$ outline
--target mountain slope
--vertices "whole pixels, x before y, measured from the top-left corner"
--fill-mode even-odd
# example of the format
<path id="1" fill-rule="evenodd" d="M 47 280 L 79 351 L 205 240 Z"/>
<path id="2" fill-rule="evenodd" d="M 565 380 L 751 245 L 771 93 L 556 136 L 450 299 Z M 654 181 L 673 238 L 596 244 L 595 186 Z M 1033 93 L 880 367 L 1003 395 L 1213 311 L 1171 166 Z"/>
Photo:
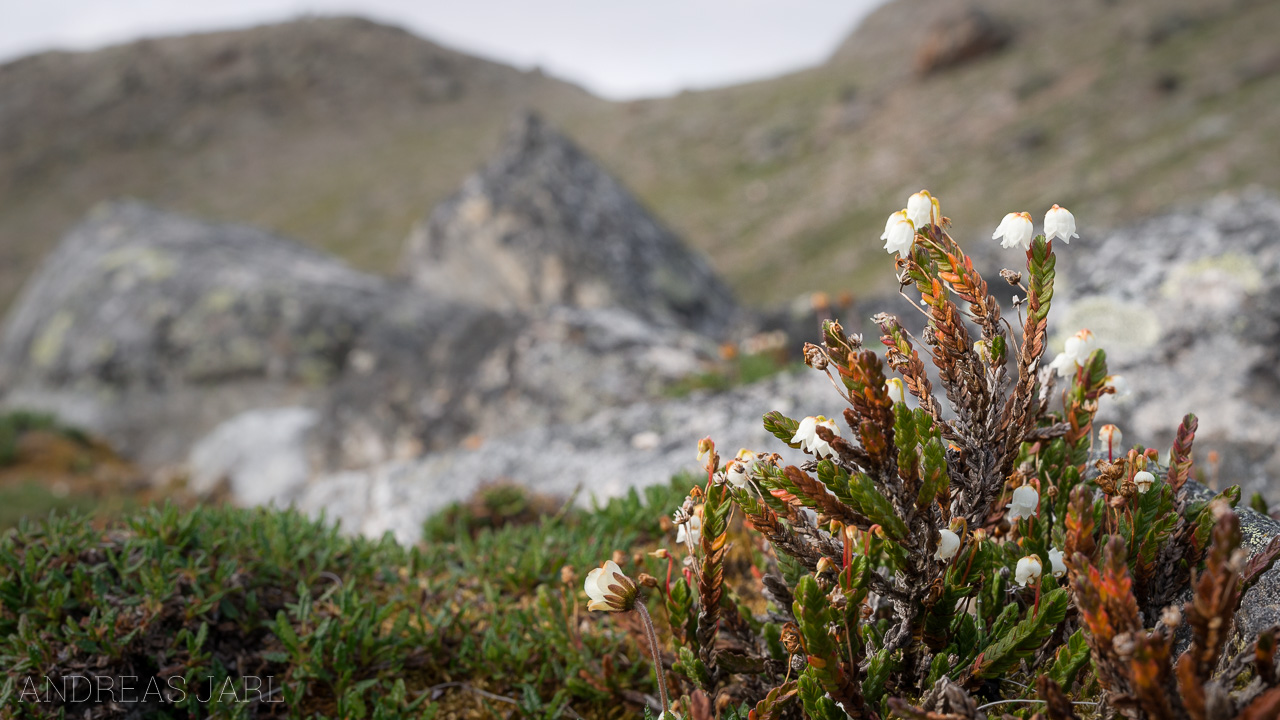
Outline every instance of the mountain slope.
<path id="1" fill-rule="evenodd" d="M 34 264 L 96 201 L 126 195 L 213 219 L 247 222 L 297 237 L 341 254 L 365 269 L 391 270 L 411 225 L 428 206 L 447 195 L 495 147 L 511 115 L 524 106 L 538 108 L 555 120 L 570 110 L 600 103 L 584 91 L 536 72 L 528 73 L 443 48 L 399 29 L 353 18 L 324 18 L 236 31 L 147 40 L 89 53 L 44 53 L 0 66 L 0 307 L 6 305 Z"/>
<path id="2" fill-rule="evenodd" d="M 260 225 L 337 252 L 364 269 L 395 271 L 408 230 L 497 147 L 503 128 L 516 109 L 531 106 L 568 133 L 716 266 L 745 302 L 771 302 L 808 289 L 868 291 L 887 261 L 877 241 L 886 215 L 922 186 L 939 194 L 962 239 L 982 238 L 1008 210 L 1041 211 L 1055 201 L 1076 211 L 1083 233 L 1254 182 L 1280 189 L 1280 61 L 1280 4 L 1266 0 L 1083 0 L 1071 3 L 1030 3 L 1008 0 L 894 0 L 869 17 L 822 67 L 752 84 L 630 103 L 607 103 L 563 82 L 462 55 L 391 28 L 351 19 L 307 20 L 245 31 L 148 41 L 91 53 L 39 55 L 0 67 L 0 307 L 42 254 L 97 200 L 128 193 L 178 211 Z M 916 72 L 919 52 L 945 44 L 973 5 L 1009 34 L 1003 49 L 924 76 Z"/>
<path id="3" fill-rule="evenodd" d="M 596 152 L 690 242 L 707 251 L 745 300 L 778 300 L 809 288 L 859 291 L 886 266 L 878 238 L 888 213 L 902 206 L 908 194 L 926 186 L 941 197 L 961 239 L 984 241 L 1005 212 L 1024 209 L 1038 215 L 1056 201 L 1076 212 L 1083 233 L 1251 183 L 1280 188 L 1280 48 L 1280 3 L 1257 0 L 1139 0 L 1032 3 L 1008 0 L 895 0 L 871 15 L 824 66 L 749 85 L 632 104 L 621 123 L 577 128 L 581 141 Z M 974 4 L 1011 33 L 1005 49 L 923 78 L 916 72 L 917 50 L 937 41 L 934 27 L 955 28 Z"/>

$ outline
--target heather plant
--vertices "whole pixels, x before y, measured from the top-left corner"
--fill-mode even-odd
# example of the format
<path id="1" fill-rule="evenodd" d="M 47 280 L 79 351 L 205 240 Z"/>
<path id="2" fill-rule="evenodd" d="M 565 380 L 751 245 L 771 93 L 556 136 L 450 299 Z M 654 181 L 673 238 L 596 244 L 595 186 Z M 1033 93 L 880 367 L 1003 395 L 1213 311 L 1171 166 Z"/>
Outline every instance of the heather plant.
<path id="1" fill-rule="evenodd" d="M 1069 338 L 1051 361 L 1046 359 L 1056 260 L 1054 244 L 1076 238 L 1075 217 L 1055 204 L 1037 236 L 1028 213 L 1009 213 L 992 237 L 1025 254 L 1025 268 L 999 273 L 1014 295 L 1015 319 L 1005 317 L 988 284 L 949 232 L 937 200 L 922 191 L 889 219 L 883 239 L 895 258 L 898 281 L 925 323 L 918 339 L 892 314 L 877 315 L 882 355 L 833 320 L 823 324 L 821 345 L 805 345 L 806 365 L 828 376 L 843 404 L 831 418 L 765 414 L 764 425 L 780 442 L 807 455 L 805 462 L 788 465 L 777 453 L 745 450 L 725 461 L 709 438 L 699 445 L 707 474 L 675 513 L 686 571 L 659 585 L 672 644 L 672 712 L 691 717 L 903 718 L 933 720 L 1006 716 L 1049 718 L 1122 717 L 1191 720 L 1278 717 L 1280 685 L 1274 662 L 1276 630 L 1228 644 L 1239 598 L 1280 553 L 1275 541 L 1251 560 L 1239 549 L 1238 488 L 1206 499 L 1189 484 L 1197 418 L 1186 415 L 1164 463 L 1155 449 L 1123 446 L 1117 427 L 1093 428 L 1100 398 L 1125 391 L 1125 380 L 1108 374 L 1106 353 L 1086 329 Z M 748 548 L 755 561 L 749 573 L 726 573 L 728 552 L 736 545 Z"/>

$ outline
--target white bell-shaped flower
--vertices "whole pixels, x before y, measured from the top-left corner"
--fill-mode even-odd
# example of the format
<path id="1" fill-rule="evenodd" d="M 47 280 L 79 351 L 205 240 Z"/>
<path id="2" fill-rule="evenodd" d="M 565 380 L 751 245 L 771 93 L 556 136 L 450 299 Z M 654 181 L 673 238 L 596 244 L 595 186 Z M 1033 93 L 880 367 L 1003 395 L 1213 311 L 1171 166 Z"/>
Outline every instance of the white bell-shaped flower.
<path id="1" fill-rule="evenodd" d="M 1029 250 L 1034 233 L 1034 226 L 1030 215 L 1024 211 L 1017 213 L 1009 213 L 1004 217 L 996 230 L 992 235 L 992 239 L 1001 239 L 1001 245 L 1005 248 L 1021 247 L 1025 250 Z"/>
<path id="2" fill-rule="evenodd" d="M 1132 394 L 1131 388 L 1129 383 L 1125 377 L 1121 375 L 1108 375 L 1105 380 L 1105 388 L 1110 389 L 1113 395 L 1116 399 L 1127 397 Z"/>
<path id="3" fill-rule="evenodd" d="M 1123 435 L 1120 429 L 1116 426 L 1112 424 L 1107 424 L 1099 428 L 1098 435 L 1099 443 L 1106 452 L 1109 459 L 1113 459 L 1121 454 L 1121 450 L 1123 442 Z"/>
<path id="4" fill-rule="evenodd" d="M 1060 377 L 1068 377 L 1075 374 L 1078 367 L 1083 367 L 1088 361 L 1093 352 L 1098 349 L 1098 343 L 1093 333 L 1087 329 L 1082 329 L 1065 341 L 1063 352 L 1058 354 L 1049 365 Z"/>
<path id="5" fill-rule="evenodd" d="M 932 224 L 935 217 L 941 218 L 938 201 L 926 189 L 912 195 L 908 200 L 906 208 L 907 217 L 913 224 L 915 228 L 925 228 Z"/>
<path id="6" fill-rule="evenodd" d="M 619 612 L 630 610 L 634 604 L 637 591 L 634 581 L 624 574 L 616 563 L 609 559 L 602 567 L 594 569 L 587 574 L 584 584 L 584 588 L 589 599 L 588 609 L 610 612 Z"/>
<path id="7" fill-rule="evenodd" d="M 941 529 L 938 547 L 933 558 L 945 562 L 953 558 L 956 554 L 960 546 L 961 541 L 958 535 L 950 529 Z"/>
<path id="8" fill-rule="evenodd" d="M 1135 473 L 1133 480 L 1139 492 L 1144 494 L 1151 489 L 1155 481 L 1155 475 L 1150 472 L 1144 470 Z"/>
<path id="9" fill-rule="evenodd" d="M 1051 547 L 1048 553 L 1052 575 L 1056 578 L 1061 578 L 1067 571 L 1064 560 L 1064 554 L 1061 550 Z"/>
<path id="10" fill-rule="evenodd" d="M 1076 233 L 1076 226 L 1075 219 L 1071 212 L 1055 204 L 1046 214 L 1044 222 L 1044 230 L 1047 240 L 1058 238 L 1069 244 L 1070 239 L 1080 237 Z"/>
<path id="11" fill-rule="evenodd" d="M 1042 566 L 1038 556 L 1031 555 L 1021 558 L 1016 565 L 1015 574 L 1015 581 L 1019 585 L 1024 587 L 1034 583 L 1038 583 L 1042 573 Z"/>
<path id="12" fill-rule="evenodd" d="M 901 257 L 908 257 L 915 238 L 915 226 L 908 217 L 907 210 L 904 209 L 890 215 L 886 223 L 885 230 L 880 239 L 885 241 L 884 249 L 891 254 L 896 252 Z"/>
<path id="13" fill-rule="evenodd" d="M 905 403 L 905 386 L 901 379 L 897 378 L 891 378 L 886 381 L 885 386 L 887 392 L 891 400 L 896 403 Z"/>
<path id="14" fill-rule="evenodd" d="M 839 429 L 833 421 L 821 416 L 814 417 L 810 416 L 803 419 L 791 441 L 800 444 L 802 449 L 821 459 L 833 456 L 834 452 L 829 443 L 821 439 L 817 433 L 817 427 L 822 426 L 831 430 L 833 434 L 840 436 Z"/>
<path id="15" fill-rule="evenodd" d="M 726 465 L 725 473 L 727 482 L 731 485 L 739 489 L 745 489 L 748 484 L 749 474 L 745 462 L 735 459 L 729 461 Z"/>
<path id="16" fill-rule="evenodd" d="M 1039 502 L 1039 493 L 1035 488 L 1029 485 L 1024 485 L 1013 490 L 1012 501 L 1006 505 L 1007 510 L 1006 517 L 1012 523 L 1019 519 L 1033 517 L 1037 514 Z"/>
<path id="17" fill-rule="evenodd" d="M 690 543 L 696 546 L 700 541 L 700 535 L 702 527 L 702 518 L 694 513 L 686 522 L 679 525 L 677 529 L 677 534 L 676 541 L 679 543 Z"/>

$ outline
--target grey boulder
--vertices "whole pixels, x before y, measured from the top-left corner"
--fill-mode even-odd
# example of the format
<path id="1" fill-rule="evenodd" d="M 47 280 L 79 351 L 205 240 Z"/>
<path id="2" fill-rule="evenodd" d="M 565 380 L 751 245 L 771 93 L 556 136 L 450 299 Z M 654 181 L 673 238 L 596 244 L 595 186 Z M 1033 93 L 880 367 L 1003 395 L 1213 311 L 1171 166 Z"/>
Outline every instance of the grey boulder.
<path id="1" fill-rule="evenodd" d="M 630 192 L 566 137 L 528 113 L 515 121 L 500 152 L 412 232 L 405 257 L 405 270 L 418 286 L 440 295 L 495 308 L 523 310 L 560 305 L 583 308 L 621 307 L 654 324 L 683 327 L 713 336 L 723 336 L 738 316 L 732 296 L 707 262 L 646 211 Z"/>

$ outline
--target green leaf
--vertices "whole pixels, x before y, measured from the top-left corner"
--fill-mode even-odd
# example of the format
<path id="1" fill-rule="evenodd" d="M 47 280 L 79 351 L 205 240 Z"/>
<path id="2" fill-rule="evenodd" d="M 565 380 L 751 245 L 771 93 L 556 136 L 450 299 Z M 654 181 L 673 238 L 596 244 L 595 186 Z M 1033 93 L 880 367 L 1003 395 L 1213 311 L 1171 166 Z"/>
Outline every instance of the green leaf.
<path id="1" fill-rule="evenodd" d="M 801 444 L 791 442 L 799 427 L 799 423 L 777 411 L 773 411 L 763 415 L 763 425 L 766 430 L 793 449 L 798 449 Z"/>
<path id="2" fill-rule="evenodd" d="M 1033 654 L 1065 618 L 1069 601 L 1069 591 L 1059 588 L 1043 595 L 1040 601 L 1039 612 L 1030 615 L 1008 631 L 1001 634 L 999 640 L 984 651 L 976 675 L 982 678 L 993 678 L 1002 675 L 1013 667 L 1021 660 Z"/>

